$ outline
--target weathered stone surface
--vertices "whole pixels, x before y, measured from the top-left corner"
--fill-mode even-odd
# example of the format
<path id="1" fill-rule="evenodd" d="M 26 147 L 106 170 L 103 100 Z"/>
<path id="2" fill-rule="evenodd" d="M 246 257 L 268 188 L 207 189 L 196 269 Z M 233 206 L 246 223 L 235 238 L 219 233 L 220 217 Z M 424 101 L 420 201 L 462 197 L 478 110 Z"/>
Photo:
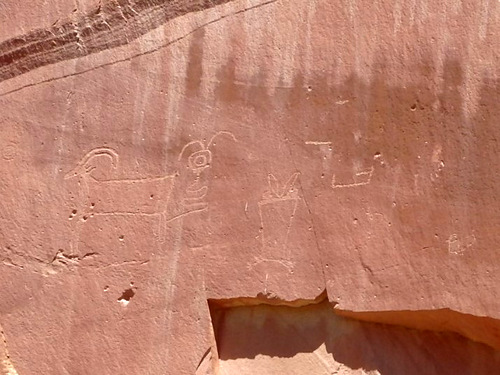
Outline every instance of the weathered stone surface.
<path id="1" fill-rule="evenodd" d="M 500 251 L 499 167 L 500 111 L 500 3 L 486 0 L 393 1 L 261 0 L 100 0 L 5 1 L 0 6 L 0 362 L 4 374 L 179 374 L 242 373 L 319 372 L 316 357 L 340 373 L 412 373 L 414 365 L 426 367 L 418 373 L 493 373 L 500 348 Z M 287 355 L 266 352 L 267 341 L 285 333 L 279 319 L 312 337 L 314 346 L 288 339 Z M 226 310 L 227 321 L 217 322 L 215 330 L 242 320 L 241 332 L 214 333 L 208 301 Z M 249 348 L 239 335 L 263 342 Z M 270 323 L 267 331 L 257 327 L 261 318 Z M 256 303 L 289 307 L 254 307 Z"/>
<path id="2" fill-rule="evenodd" d="M 500 354 L 492 348 L 482 344 L 470 342 L 462 336 L 447 332 L 420 331 L 404 328 L 371 323 L 363 323 L 340 317 L 333 313 L 331 305 L 327 302 L 298 308 L 260 305 L 256 306 L 235 307 L 227 310 L 214 310 L 214 324 L 216 328 L 216 336 L 219 342 L 220 374 L 367 374 L 371 375 L 386 374 L 402 374 L 415 375 L 423 373 L 429 374 L 478 373 L 495 373 L 500 366 Z"/>

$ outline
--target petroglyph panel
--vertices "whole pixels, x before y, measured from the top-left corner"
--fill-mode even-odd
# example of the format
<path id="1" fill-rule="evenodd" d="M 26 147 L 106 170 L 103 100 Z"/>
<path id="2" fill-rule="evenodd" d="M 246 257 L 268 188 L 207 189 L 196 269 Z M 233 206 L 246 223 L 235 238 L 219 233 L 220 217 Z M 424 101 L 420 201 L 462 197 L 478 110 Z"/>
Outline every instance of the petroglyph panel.
<path id="1" fill-rule="evenodd" d="M 344 358 L 329 355 L 328 345 L 308 345 L 300 335 L 304 349 L 293 358 L 272 355 L 281 344 L 290 349 L 294 337 L 271 344 L 271 355 L 229 359 L 215 346 L 207 300 L 229 300 L 237 304 L 278 304 L 293 308 L 318 302 L 318 295 L 329 300 L 327 308 L 382 323 L 423 324 L 427 330 L 448 330 L 498 349 L 499 311 L 500 262 L 499 157 L 499 2 L 484 0 L 398 1 L 180 0 L 36 0 L 30 1 L 2 0 L 0 8 L 0 319 L 8 346 L 9 370 L 24 375 L 203 374 L 249 362 L 248 370 L 275 373 L 405 373 L 430 368 L 460 374 L 470 370 L 465 364 L 448 370 L 438 366 L 468 362 L 475 374 L 492 374 L 485 366 L 492 364 L 476 352 L 452 350 L 460 340 L 439 347 L 439 358 L 433 360 L 416 345 L 406 357 L 394 335 L 387 341 L 388 352 L 366 349 L 369 358 L 361 364 L 351 350 L 379 340 L 380 329 L 339 342 Z M 338 326 L 312 325 L 311 331 L 336 336 Z M 253 332 L 227 339 L 249 339 Z M 310 322 L 318 322 L 318 312 L 313 312 Z"/>
<path id="2" fill-rule="evenodd" d="M 65 179 L 78 179 L 79 190 L 77 208 L 72 209 L 68 219 L 75 222 L 75 231 L 71 247 L 76 254 L 81 252 L 80 245 L 83 225 L 87 223 L 96 223 L 98 217 L 122 217 L 121 221 L 125 223 L 130 219 L 137 224 L 141 217 L 147 219 L 151 218 L 157 222 L 154 229 L 155 236 L 160 242 L 164 242 L 168 223 L 192 213 L 207 210 L 208 204 L 205 200 L 208 190 L 207 182 L 205 177 L 206 169 L 211 167 L 212 159 L 212 154 L 209 148 L 218 136 L 228 136 L 236 142 L 234 135 L 228 132 L 220 131 L 211 137 L 206 145 L 200 141 L 191 141 L 184 146 L 178 155 L 179 169 L 167 176 L 128 179 L 115 177 L 119 163 L 119 155 L 117 151 L 108 147 L 95 148 L 87 153 L 80 161 L 75 168 L 65 174 Z M 179 192 L 174 198 L 176 202 L 169 204 L 172 193 L 177 183 Z M 110 219 L 103 219 L 99 223 L 107 223 Z M 99 170 L 103 169 L 98 177 L 94 176 Z M 187 165 L 182 165 L 183 159 L 187 159 Z M 185 177 L 186 169 L 192 173 Z M 92 241 L 87 239 L 83 242 Z"/>

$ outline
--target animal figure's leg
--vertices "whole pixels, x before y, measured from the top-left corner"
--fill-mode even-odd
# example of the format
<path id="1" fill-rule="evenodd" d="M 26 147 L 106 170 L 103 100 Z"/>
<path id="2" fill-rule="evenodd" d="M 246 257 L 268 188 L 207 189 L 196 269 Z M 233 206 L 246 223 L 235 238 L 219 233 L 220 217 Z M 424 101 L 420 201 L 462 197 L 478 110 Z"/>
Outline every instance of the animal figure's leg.
<path id="1" fill-rule="evenodd" d="M 74 230 L 70 242 L 70 247 L 72 254 L 78 254 L 80 237 L 85 218 L 89 215 L 86 205 L 89 193 L 89 182 L 87 178 L 81 178 L 79 182 L 80 182 L 81 187 L 79 191 L 77 205 L 76 209 L 72 212 L 72 220 L 76 220 L 74 226 Z"/>

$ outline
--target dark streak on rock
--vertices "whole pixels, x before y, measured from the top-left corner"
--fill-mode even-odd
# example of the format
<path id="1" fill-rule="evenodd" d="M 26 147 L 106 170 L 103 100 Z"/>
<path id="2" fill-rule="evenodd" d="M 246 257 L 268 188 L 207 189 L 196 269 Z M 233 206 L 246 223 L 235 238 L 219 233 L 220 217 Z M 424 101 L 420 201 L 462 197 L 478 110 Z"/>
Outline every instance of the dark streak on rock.
<path id="1" fill-rule="evenodd" d="M 101 5 L 76 21 L 44 29 L 38 29 L 24 35 L 15 37 L 0 43 L 0 82 L 23 74 L 37 68 L 55 63 L 88 55 L 127 44 L 150 31 L 175 18 L 189 13 L 202 11 L 234 0 L 114 0 Z"/>

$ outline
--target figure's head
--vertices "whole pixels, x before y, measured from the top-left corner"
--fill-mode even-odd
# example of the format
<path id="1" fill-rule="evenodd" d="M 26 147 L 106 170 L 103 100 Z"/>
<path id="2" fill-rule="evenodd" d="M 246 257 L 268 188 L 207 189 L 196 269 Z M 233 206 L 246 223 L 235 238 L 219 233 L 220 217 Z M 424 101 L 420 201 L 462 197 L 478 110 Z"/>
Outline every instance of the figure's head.
<path id="1" fill-rule="evenodd" d="M 181 160 L 185 154 L 189 152 L 188 161 L 188 166 L 195 174 L 199 175 L 204 169 L 209 167 L 211 163 L 212 159 L 212 153 L 210 149 L 216 137 L 223 135 L 229 136 L 235 141 L 237 140 L 232 133 L 224 131 L 220 131 L 213 136 L 206 145 L 202 142 L 197 140 L 188 143 L 184 146 L 179 155 L 178 160 Z"/>
<path id="2" fill-rule="evenodd" d="M 110 148 L 106 147 L 100 147 L 92 150 L 86 154 L 74 169 L 67 173 L 64 178 L 67 179 L 79 176 L 82 176 L 91 174 L 93 170 L 103 163 L 103 159 L 111 162 L 111 168 L 114 169 L 117 167 L 118 161 L 118 155 L 116 151 Z"/>

